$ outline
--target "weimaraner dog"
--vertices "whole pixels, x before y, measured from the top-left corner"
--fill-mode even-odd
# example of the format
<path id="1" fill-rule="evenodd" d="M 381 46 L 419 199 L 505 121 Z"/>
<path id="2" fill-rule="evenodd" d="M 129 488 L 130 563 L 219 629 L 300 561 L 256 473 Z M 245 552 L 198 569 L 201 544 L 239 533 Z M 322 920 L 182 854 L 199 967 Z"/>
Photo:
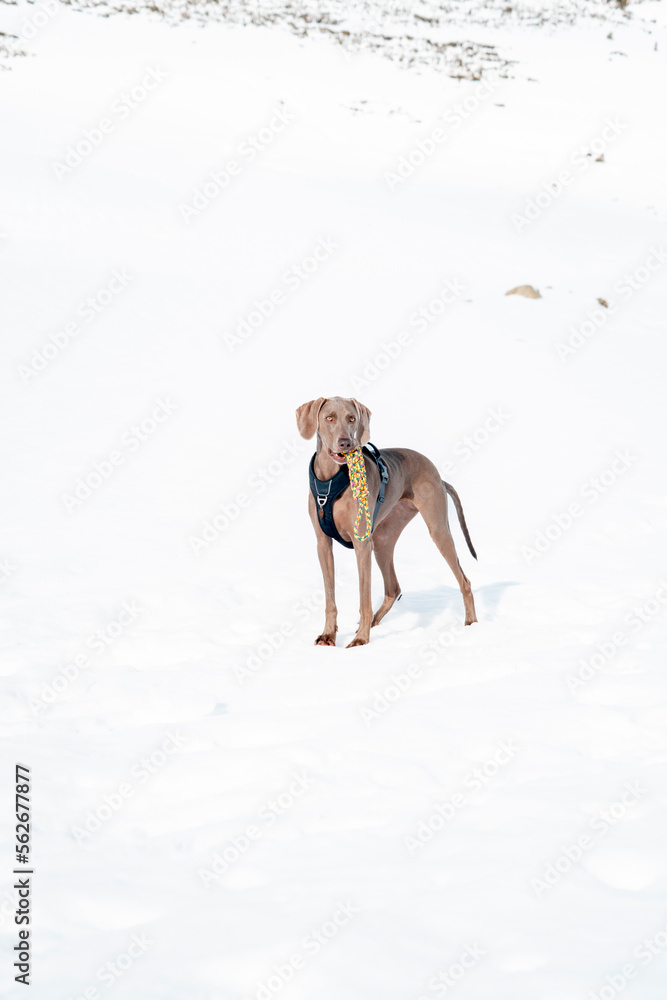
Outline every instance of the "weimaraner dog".
<path id="1" fill-rule="evenodd" d="M 324 630 L 315 641 L 316 645 L 335 646 L 337 628 L 332 537 L 325 532 L 322 522 L 325 516 L 343 544 L 354 548 L 358 567 L 360 587 L 360 621 L 358 629 L 348 648 L 369 643 L 370 629 L 381 621 L 401 594 L 393 563 L 395 544 L 402 531 L 418 512 L 423 516 L 432 538 L 454 573 L 462 593 L 465 609 L 465 625 L 477 622 L 471 586 L 459 563 L 448 521 L 447 492 L 452 496 L 462 530 L 472 555 L 476 558 L 458 495 L 452 486 L 442 480 L 434 464 L 422 454 L 408 449 L 387 449 L 381 453 L 389 474 L 384 502 L 379 505 L 377 519 L 370 538 L 359 542 L 353 532 L 359 506 L 348 484 L 336 499 L 327 506 L 327 485 L 346 463 L 345 453 L 360 448 L 369 442 L 370 410 L 355 399 L 321 397 L 300 406 L 296 412 L 298 430 L 303 438 L 310 439 L 317 433 L 317 449 L 311 468 L 311 493 L 309 497 L 309 512 L 317 538 L 317 551 L 323 575 L 326 601 Z M 364 453 L 369 494 L 369 509 L 372 517 L 380 488 L 381 474 L 376 463 L 368 453 Z M 373 614 L 371 599 L 371 551 L 383 576 L 385 595 L 380 608 Z M 313 491 L 319 495 L 317 503 Z"/>

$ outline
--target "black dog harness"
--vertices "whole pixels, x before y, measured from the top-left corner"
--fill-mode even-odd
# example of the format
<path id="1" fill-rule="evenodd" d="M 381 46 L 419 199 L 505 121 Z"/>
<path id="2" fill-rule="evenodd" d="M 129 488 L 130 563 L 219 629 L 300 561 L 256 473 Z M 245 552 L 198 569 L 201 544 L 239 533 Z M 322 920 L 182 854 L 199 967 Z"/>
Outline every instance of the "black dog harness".
<path id="1" fill-rule="evenodd" d="M 320 526 L 324 533 L 346 547 L 353 548 L 353 543 L 344 541 L 336 528 L 333 516 L 333 504 L 349 486 L 349 472 L 347 464 L 341 467 L 334 477 L 323 481 L 316 477 L 314 471 L 315 454 L 310 463 L 309 472 L 310 488 L 318 507 L 318 517 Z M 373 515 L 372 524 L 373 529 L 381 505 L 385 500 L 385 489 L 389 479 L 388 469 L 378 449 L 370 442 L 361 449 L 375 461 L 380 475 L 380 487 Z"/>

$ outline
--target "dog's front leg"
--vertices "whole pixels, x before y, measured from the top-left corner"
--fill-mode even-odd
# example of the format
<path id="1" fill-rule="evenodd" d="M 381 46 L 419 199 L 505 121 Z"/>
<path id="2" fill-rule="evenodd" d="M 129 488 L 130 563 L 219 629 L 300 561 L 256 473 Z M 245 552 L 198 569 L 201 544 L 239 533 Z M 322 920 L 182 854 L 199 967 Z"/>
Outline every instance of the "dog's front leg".
<path id="1" fill-rule="evenodd" d="M 337 609 L 335 601 L 335 573 L 332 540 L 323 534 L 318 526 L 317 552 L 323 576 L 325 595 L 325 623 L 323 631 L 315 640 L 315 645 L 335 646 L 335 638 L 337 630 Z"/>
<path id="2" fill-rule="evenodd" d="M 308 504 L 309 514 L 313 525 L 317 541 L 317 552 L 322 572 L 325 592 L 325 623 L 323 631 L 315 640 L 315 645 L 335 646 L 335 638 L 337 630 L 337 608 L 335 602 L 335 574 L 332 539 L 323 533 L 320 527 L 314 497 L 310 494 Z"/>
<path id="3" fill-rule="evenodd" d="M 360 623 L 354 639 L 349 643 L 347 648 L 367 644 L 370 636 L 370 630 L 373 617 L 371 591 L 371 565 L 372 543 L 370 538 L 363 542 L 354 541 L 354 545 L 359 575 L 360 601 Z"/>

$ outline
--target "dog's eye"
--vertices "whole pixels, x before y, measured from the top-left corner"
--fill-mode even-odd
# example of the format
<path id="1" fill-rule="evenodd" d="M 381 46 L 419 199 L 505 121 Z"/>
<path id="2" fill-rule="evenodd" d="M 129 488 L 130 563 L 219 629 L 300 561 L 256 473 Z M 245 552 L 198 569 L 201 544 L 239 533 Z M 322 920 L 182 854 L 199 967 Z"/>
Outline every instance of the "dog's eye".
<path id="1" fill-rule="evenodd" d="M 348 419 L 352 423 L 356 421 L 356 419 L 354 416 L 350 415 Z"/>

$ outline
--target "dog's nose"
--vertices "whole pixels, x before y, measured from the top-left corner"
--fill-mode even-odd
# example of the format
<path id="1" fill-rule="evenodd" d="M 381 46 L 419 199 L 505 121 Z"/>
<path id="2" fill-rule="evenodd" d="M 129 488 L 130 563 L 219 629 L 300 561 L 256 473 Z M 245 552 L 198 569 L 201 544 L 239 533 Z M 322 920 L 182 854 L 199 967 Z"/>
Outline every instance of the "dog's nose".
<path id="1" fill-rule="evenodd" d="M 352 449 L 354 443 L 348 438 L 340 437 L 338 443 L 338 448 L 340 452 Z"/>

